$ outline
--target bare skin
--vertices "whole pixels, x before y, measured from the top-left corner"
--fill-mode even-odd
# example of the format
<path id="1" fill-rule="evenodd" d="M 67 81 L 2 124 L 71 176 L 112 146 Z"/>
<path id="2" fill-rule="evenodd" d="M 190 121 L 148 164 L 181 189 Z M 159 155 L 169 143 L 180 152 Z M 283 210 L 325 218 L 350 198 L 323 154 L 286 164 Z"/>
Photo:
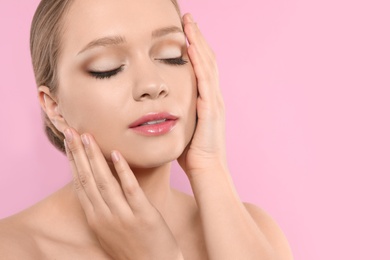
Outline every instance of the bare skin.
<path id="1" fill-rule="evenodd" d="M 69 184 L 51 196 L 27 210 L 9 218 L 0 221 L 0 255 L 2 259 L 113 259 L 101 247 L 98 240 L 89 227 L 82 208 L 73 187 L 73 184 Z M 183 252 L 185 259 L 208 259 L 204 243 L 196 205 L 192 197 L 178 191 L 172 190 L 171 198 L 174 209 L 177 214 L 172 221 L 176 222 L 171 229 Z"/>
<path id="2" fill-rule="evenodd" d="M 224 107 L 218 80 L 218 71 L 214 55 L 191 16 L 187 14 L 183 17 L 184 31 L 189 43 L 188 48 L 176 34 L 158 43 L 150 42 L 143 36 L 162 25 L 181 27 L 180 18 L 175 18 L 175 10 L 169 1 L 116 1 L 95 0 L 93 4 L 79 0 L 69 14 L 68 32 L 64 50 L 66 54 L 60 62 L 60 74 L 63 80 L 58 97 L 43 86 L 39 88 L 41 105 L 56 127 L 66 135 L 67 154 L 75 181 L 33 207 L 0 222 L 0 258 L 9 259 L 228 259 L 244 259 L 285 260 L 292 259 L 291 251 L 283 233 L 270 216 L 256 206 L 242 203 L 232 183 L 226 161 L 224 137 Z M 80 42 L 94 40 L 102 32 L 123 32 L 123 28 L 127 29 L 125 37 L 130 40 L 132 48 L 118 48 L 93 55 L 126 57 L 134 66 L 125 63 L 123 72 L 112 78 L 99 81 L 85 76 L 77 70 L 77 61 L 85 66 L 105 67 L 105 64 L 83 64 L 83 58 L 72 60 L 81 47 Z M 168 134 L 158 139 L 146 139 L 121 128 L 128 126 L 129 111 L 156 107 L 171 110 L 179 115 L 177 127 Z M 193 197 L 171 189 L 169 183 L 170 161 L 177 159 L 190 181 L 194 193 Z M 179 67 L 160 64 L 163 55 L 177 55 L 178 50 L 186 52 L 180 54 L 191 63 Z M 147 13 L 151 15 L 148 23 L 139 23 Z M 102 17 L 98 10 L 106 10 L 110 17 Z M 166 47 L 168 42 L 175 42 L 176 47 Z M 195 108 L 198 118 L 195 131 Z M 90 18 L 85 16 L 85 10 L 92 14 Z M 91 117 L 95 113 L 99 113 L 99 119 Z M 126 23 L 127 27 L 117 26 Z M 110 63 L 118 62 L 113 58 Z"/>
<path id="3" fill-rule="evenodd" d="M 44 200 L 30 208 L 16 215 L 0 221 L 0 258 L 5 259 L 27 259 L 41 260 L 50 259 L 64 260 L 73 259 L 112 259 L 100 246 L 96 236 L 89 228 L 83 211 L 71 183 Z M 175 209 L 180 217 L 176 218 L 176 225 L 172 225 L 173 232 L 182 250 L 185 259 L 208 259 L 201 227 L 199 221 L 199 213 L 193 197 L 174 190 L 172 190 L 172 196 L 176 202 Z M 281 250 L 285 250 L 284 254 L 288 257 L 287 245 L 282 232 L 277 225 L 266 213 L 247 204 L 247 208 L 258 221 L 259 225 L 275 243 L 279 245 Z M 280 258 L 284 260 L 293 258 Z"/>

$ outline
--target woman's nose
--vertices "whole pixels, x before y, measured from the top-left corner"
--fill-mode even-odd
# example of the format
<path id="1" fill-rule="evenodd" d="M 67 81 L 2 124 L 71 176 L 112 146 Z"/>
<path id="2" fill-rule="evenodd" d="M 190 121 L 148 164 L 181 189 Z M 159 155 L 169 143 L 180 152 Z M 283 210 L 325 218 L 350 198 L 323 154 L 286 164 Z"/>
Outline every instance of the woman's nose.
<path id="1" fill-rule="evenodd" d="M 167 85 L 158 73 L 157 69 L 154 64 L 149 64 L 149 66 L 144 66 L 147 64 L 143 64 L 143 68 L 138 67 L 135 85 L 133 89 L 133 96 L 136 101 L 152 100 L 165 97 L 169 94 L 169 90 Z"/>

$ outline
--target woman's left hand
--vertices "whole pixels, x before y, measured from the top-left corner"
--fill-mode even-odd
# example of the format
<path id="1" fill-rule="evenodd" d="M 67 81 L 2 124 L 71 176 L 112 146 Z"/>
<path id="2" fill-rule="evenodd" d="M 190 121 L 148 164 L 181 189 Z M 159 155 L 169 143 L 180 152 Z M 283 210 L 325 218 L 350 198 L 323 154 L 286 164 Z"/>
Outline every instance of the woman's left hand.
<path id="1" fill-rule="evenodd" d="M 188 13 L 183 16 L 184 29 L 189 42 L 188 53 L 192 63 L 197 80 L 199 95 L 197 101 L 197 110 L 198 120 L 195 132 L 192 140 L 178 160 L 179 163 L 189 178 L 191 185 L 199 210 L 209 259 L 276 259 L 276 254 L 267 237 L 258 224 L 264 222 L 264 218 L 259 209 L 251 210 L 256 213 L 252 216 L 241 201 L 234 187 L 228 168 L 226 159 L 225 136 L 225 119 L 224 104 L 219 85 L 218 70 L 214 53 L 206 42 L 197 25 Z M 258 217 L 257 222 L 253 216 Z"/>
<path id="2" fill-rule="evenodd" d="M 227 169 L 225 141 L 225 115 L 223 98 L 219 86 L 219 78 L 215 55 L 213 51 L 206 42 L 197 25 L 190 14 L 185 14 L 183 17 L 184 30 L 189 43 L 188 52 L 197 80 L 198 93 L 197 104 L 197 115 L 198 119 L 196 129 L 192 140 L 178 160 L 179 163 L 188 176 L 192 176 L 199 173 L 213 171 L 217 169 Z"/>

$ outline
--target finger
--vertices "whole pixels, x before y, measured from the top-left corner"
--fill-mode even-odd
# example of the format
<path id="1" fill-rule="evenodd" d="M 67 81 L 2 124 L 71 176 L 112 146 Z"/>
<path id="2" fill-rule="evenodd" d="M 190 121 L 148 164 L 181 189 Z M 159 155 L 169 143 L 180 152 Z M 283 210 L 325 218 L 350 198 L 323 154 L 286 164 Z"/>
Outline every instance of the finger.
<path id="1" fill-rule="evenodd" d="M 188 48 L 188 55 L 191 61 L 197 80 L 197 85 L 200 99 L 204 101 L 211 102 L 221 99 L 221 93 L 219 88 L 218 75 L 213 67 L 214 66 L 210 66 L 210 62 L 203 56 L 197 46 L 191 45 Z"/>
<path id="2" fill-rule="evenodd" d="M 196 23 L 193 22 L 191 14 L 188 13 L 183 16 L 183 20 L 185 21 L 185 25 L 184 29 L 190 44 L 189 49 L 190 53 L 192 48 L 193 53 L 195 53 L 193 50 L 195 49 L 206 71 L 210 71 L 214 70 L 215 72 L 216 65 L 214 52 L 211 49 L 203 36 L 200 31 Z"/>
<path id="3" fill-rule="evenodd" d="M 215 54 L 213 50 L 210 47 L 202 33 L 198 25 L 193 19 L 191 14 L 188 13 L 183 16 L 184 28 L 187 38 L 190 44 L 195 45 L 199 48 L 200 48 L 204 49 L 204 53 L 207 54 L 208 59 L 213 60 L 215 60 Z"/>
<path id="4" fill-rule="evenodd" d="M 75 189 L 81 205 L 87 215 L 91 215 L 92 214 L 94 210 L 90 200 L 89 199 L 84 190 L 79 180 L 77 173 L 77 169 L 75 165 L 74 159 L 67 146 L 67 144 L 65 140 L 64 139 L 64 144 L 68 160 L 69 160 L 73 178 L 73 182 L 74 186 Z"/>
<path id="5" fill-rule="evenodd" d="M 117 212 L 125 214 L 131 214 L 126 210 L 131 211 L 127 202 L 123 194 L 120 186 L 118 182 L 113 175 L 107 163 L 107 162 L 93 136 L 84 133 L 81 137 L 82 142 L 84 146 L 86 154 L 88 158 L 97 189 L 105 202 L 112 212 Z"/>
<path id="6" fill-rule="evenodd" d="M 196 75 L 197 77 L 198 84 L 205 84 L 205 83 L 209 84 L 212 79 L 211 77 L 212 75 L 210 65 L 207 58 L 203 55 L 202 55 L 201 51 L 198 47 L 194 45 L 190 45 L 187 50 Z M 204 90 L 200 89 L 201 93 Z"/>
<path id="7" fill-rule="evenodd" d="M 218 70 L 214 55 L 211 49 L 205 41 L 197 26 L 192 22 L 191 14 L 187 14 L 182 18 L 185 22 L 185 31 L 190 43 L 188 47 L 188 54 L 189 56 L 198 80 L 198 88 L 201 99 L 214 100 L 216 96 L 220 96 L 219 84 L 218 79 Z"/>
<path id="8" fill-rule="evenodd" d="M 117 151 L 112 151 L 111 155 L 114 166 L 119 177 L 121 182 L 122 190 L 134 214 L 141 214 L 146 212 L 151 205 L 149 201 L 143 191 L 128 164 L 121 154 Z"/>
<path id="9" fill-rule="evenodd" d="M 71 128 L 65 129 L 65 135 L 68 149 L 73 158 L 72 160 L 75 166 L 76 177 L 78 178 L 81 188 L 78 189 L 79 192 L 84 192 L 89 199 L 95 211 L 100 210 L 106 211 L 108 208 L 100 193 L 97 188 L 87 156 L 85 152 L 79 136 L 75 130 Z"/>

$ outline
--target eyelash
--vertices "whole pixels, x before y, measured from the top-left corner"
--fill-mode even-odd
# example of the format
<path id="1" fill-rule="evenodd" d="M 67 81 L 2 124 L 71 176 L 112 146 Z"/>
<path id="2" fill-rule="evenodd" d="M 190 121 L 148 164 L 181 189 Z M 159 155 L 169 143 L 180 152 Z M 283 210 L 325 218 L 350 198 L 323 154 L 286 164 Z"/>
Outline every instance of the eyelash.
<path id="1" fill-rule="evenodd" d="M 178 57 L 178 58 L 162 59 L 159 60 L 167 64 L 172 65 L 184 65 L 188 63 L 188 61 L 184 60 L 183 57 Z"/>
<path id="2" fill-rule="evenodd" d="M 107 79 L 113 76 L 114 76 L 123 70 L 124 66 L 122 64 L 122 66 L 116 69 L 109 71 L 100 72 L 94 71 L 89 71 L 90 75 L 98 79 L 103 79 L 107 78 Z M 183 57 L 177 57 L 179 58 L 161 59 L 157 59 L 167 64 L 177 66 L 184 65 L 188 63 L 188 61 L 184 60 L 183 61 Z"/>
<path id="3" fill-rule="evenodd" d="M 89 71 L 90 75 L 98 79 L 102 79 L 109 78 L 117 74 L 118 73 L 123 70 L 123 64 L 122 66 L 116 69 L 109 71 L 100 72 L 94 71 Z"/>

